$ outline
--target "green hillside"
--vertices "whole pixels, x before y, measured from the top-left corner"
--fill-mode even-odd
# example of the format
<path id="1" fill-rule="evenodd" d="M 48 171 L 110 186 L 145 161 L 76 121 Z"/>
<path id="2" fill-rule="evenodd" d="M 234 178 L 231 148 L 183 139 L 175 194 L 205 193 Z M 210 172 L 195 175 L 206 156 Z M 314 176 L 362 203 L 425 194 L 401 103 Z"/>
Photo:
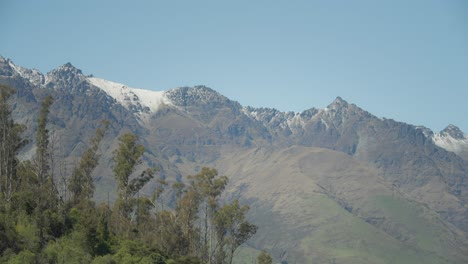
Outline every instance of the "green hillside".
<path id="1" fill-rule="evenodd" d="M 460 230 L 440 218 L 437 214 L 426 207 L 408 198 L 405 194 L 393 190 L 378 174 L 378 170 L 357 161 L 345 154 L 323 149 L 300 147 L 294 147 L 283 150 L 250 149 L 234 156 L 226 154 L 226 158 L 218 164 L 224 173 L 231 175 L 233 180 L 227 191 L 233 197 L 243 197 L 244 202 L 249 202 L 251 207 L 250 218 L 254 223 L 261 223 L 261 227 L 251 243 L 255 247 L 269 249 L 277 260 L 285 260 L 289 263 L 465 263 L 467 259 L 466 252 L 466 239 Z"/>

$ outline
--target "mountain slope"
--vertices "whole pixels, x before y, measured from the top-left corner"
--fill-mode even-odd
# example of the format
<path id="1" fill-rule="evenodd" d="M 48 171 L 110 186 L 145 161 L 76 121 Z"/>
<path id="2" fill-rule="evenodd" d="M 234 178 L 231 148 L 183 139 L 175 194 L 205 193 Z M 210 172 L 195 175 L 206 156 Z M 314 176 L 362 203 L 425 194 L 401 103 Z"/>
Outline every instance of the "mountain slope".
<path id="1" fill-rule="evenodd" d="M 324 149 L 295 146 L 283 150 L 262 149 L 252 149 L 225 154 L 215 165 L 232 178 L 233 182 L 227 190 L 232 197 L 237 197 L 251 204 L 252 220 L 266 224 L 265 228 L 259 230 L 252 243 L 256 246 L 266 247 L 275 253 L 275 257 L 287 259 L 289 263 L 323 263 L 333 258 L 336 263 L 461 263 L 467 259 L 464 254 L 466 239 L 464 233 L 453 226 L 444 222 L 438 215 L 419 203 L 413 200 L 406 194 L 394 189 L 379 176 L 377 170 L 344 154 Z"/>
<path id="2" fill-rule="evenodd" d="M 285 135 L 289 144 L 318 147 L 341 151 L 378 168 L 388 183 L 409 194 L 414 199 L 426 204 L 445 218 L 463 230 L 468 231 L 468 213 L 467 206 L 468 198 L 468 164 L 462 157 L 435 144 L 432 132 L 427 129 L 406 124 L 389 119 L 380 119 L 361 109 L 354 104 L 350 104 L 338 97 L 334 102 L 324 109 L 312 109 L 296 115 L 282 113 L 266 109 L 249 109 L 250 115 L 259 120 L 271 131 L 280 131 L 272 135 Z M 463 146 L 459 140 L 454 145 Z M 284 143 L 284 140 L 276 140 Z"/>
<path id="3" fill-rule="evenodd" d="M 108 119 L 112 126 L 103 141 L 100 164 L 95 172 L 97 187 L 95 198 L 99 201 L 107 201 L 108 196 L 113 197 L 115 183 L 112 177 L 112 154 L 119 134 L 129 131 L 137 134 L 147 149 L 143 164 L 159 167 L 161 176 L 171 183 L 183 180 L 185 175 L 192 174 L 205 165 L 215 166 L 231 178 L 227 199 L 238 198 L 251 205 L 250 219 L 260 226 L 259 234 L 250 242 L 254 247 L 271 249 L 277 259 L 286 259 L 291 263 L 333 262 L 342 263 L 413 263 L 421 260 L 425 263 L 466 263 L 468 256 L 466 234 L 468 228 L 467 183 L 468 165 L 461 151 L 455 151 L 467 136 L 453 127 L 436 134 L 425 128 L 379 118 L 340 98 L 324 109 L 311 109 L 298 113 L 278 111 L 274 109 L 245 107 L 205 86 L 184 87 L 158 92 L 141 90 L 86 75 L 68 63 L 44 75 L 38 71 L 26 69 L 0 57 L 0 81 L 16 88 L 18 92 L 12 100 L 15 119 L 29 127 L 25 136 L 32 141 L 21 154 L 24 159 L 33 154 L 35 122 L 39 103 L 47 93 L 55 98 L 50 117 L 50 130 L 54 137 L 54 153 L 65 162 L 56 168 L 56 175 L 67 175 L 86 146 L 89 139 L 101 120 Z M 155 183 L 151 182 L 144 187 L 142 195 L 154 192 Z M 166 192 L 166 200 L 171 202 L 172 192 Z M 450 141 L 451 145 L 441 143 Z"/>

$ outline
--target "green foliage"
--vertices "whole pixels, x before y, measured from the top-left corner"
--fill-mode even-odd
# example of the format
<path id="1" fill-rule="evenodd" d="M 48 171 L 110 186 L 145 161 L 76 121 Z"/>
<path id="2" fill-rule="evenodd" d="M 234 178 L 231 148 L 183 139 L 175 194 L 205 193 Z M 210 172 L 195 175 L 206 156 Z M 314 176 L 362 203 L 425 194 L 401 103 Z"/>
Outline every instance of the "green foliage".
<path id="1" fill-rule="evenodd" d="M 50 169 L 49 160 L 49 155 L 50 155 L 48 147 L 49 141 L 48 129 L 46 128 L 48 120 L 48 115 L 50 111 L 50 107 L 53 102 L 52 96 L 48 95 L 42 102 L 40 111 L 37 122 L 38 124 L 36 136 L 36 155 L 35 160 L 37 168 L 37 176 L 39 180 L 39 184 L 43 184 L 49 179 L 48 174 Z"/>
<path id="2" fill-rule="evenodd" d="M 92 257 L 90 253 L 87 249 L 87 239 L 86 234 L 76 231 L 62 237 L 58 240 L 49 242 L 47 246 L 43 251 L 43 253 L 49 263 L 78 263 L 89 263 L 92 261 Z"/>
<path id="3" fill-rule="evenodd" d="M 109 122 L 103 121 L 103 127 L 97 129 L 94 136 L 90 141 L 90 147 L 82 154 L 80 162 L 78 166 L 74 168 L 73 172 L 69 180 L 69 185 L 68 187 L 72 195 L 72 200 L 74 204 L 76 204 L 86 199 L 91 199 L 93 196 L 95 188 L 91 173 L 92 173 L 96 166 L 98 165 L 99 157 L 98 153 L 99 145 L 102 140 L 109 125 Z"/>
<path id="4" fill-rule="evenodd" d="M 118 185 L 118 198 L 112 209 L 107 205 L 96 206 L 93 200 L 94 184 L 91 175 L 99 160 L 98 150 L 108 125 L 97 129 L 88 149 L 82 154 L 80 162 L 69 177 L 70 201 L 59 196 L 54 180 L 51 165 L 54 157 L 49 153 L 48 116 L 53 100 L 51 96 L 44 97 L 37 121 L 36 154 L 33 160 L 19 163 L 16 156 L 25 141 L 20 136 L 25 128 L 15 124 L 11 117 L 11 112 L 6 100 L 11 96 L 13 90 L 0 84 L 0 263 L 127 263 L 178 264 L 231 263 L 234 251 L 256 232 L 256 227 L 244 219 L 249 207 L 241 206 L 237 201 L 224 205 L 218 201 L 228 182 L 227 176 L 218 176 L 216 169 L 204 168 L 198 174 L 188 177 L 187 185 L 180 182 L 173 185 L 176 198 L 176 209 L 165 211 L 163 199 L 167 183 L 161 177 L 153 194 L 148 197 L 140 197 L 139 192 L 157 171 L 153 168 L 138 168 L 145 150 L 143 146 L 137 143 L 138 137 L 129 133 L 119 137 L 119 146 L 114 153 L 114 175 Z M 137 170 L 140 174 L 134 175 Z"/>
<path id="5" fill-rule="evenodd" d="M 164 258 L 160 254 L 156 253 L 151 249 L 147 246 L 139 241 L 125 240 L 120 243 L 119 248 L 113 257 L 116 262 L 119 263 L 131 264 L 135 263 L 143 263 L 154 264 L 152 263 L 160 264 L 164 264 L 165 262 Z"/>
<path id="6" fill-rule="evenodd" d="M 28 250 L 23 250 L 17 254 L 10 257 L 6 263 L 11 264 L 18 264 L 31 263 L 35 263 L 36 261 L 36 254 Z"/>
<path id="7" fill-rule="evenodd" d="M 131 196 L 133 191 L 129 182 L 131 176 L 134 171 L 136 166 L 141 163 L 140 157 L 141 158 L 145 150 L 144 146 L 137 143 L 138 137 L 135 135 L 130 133 L 126 133 L 119 138 L 119 147 L 114 153 L 114 157 L 113 159 L 115 163 L 114 170 L 114 176 L 117 181 L 119 189 L 119 199 L 126 201 Z"/>
<path id="8" fill-rule="evenodd" d="M 99 216 L 97 222 L 95 242 L 93 246 L 93 251 L 95 255 L 102 256 L 109 254 L 111 251 L 111 235 L 109 227 L 110 215 L 110 209 L 106 206 L 102 206 L 99 210 Z"/>
<path id="9" fill-rule="evenodd" d="M 203 262 L 199 259 L 195 257 L 189 256 L 183 256 L 178 258 L 174 260 L 171 260 L 173 259 L 167 261 L 167 264 L 203 264 Z"/>
<path id="10" fill-rule="evenodd" d="M 49 240 L 56 238 L 62 235 L 64 230 L 63 222 L 63 216 L 59 211 L 59 199 L 50 164 L 52 157 L 49 152 L 49 136 L 47 127 L 48 117 L 53 100 L 52 96 L 46 96 L 41 105 L 41 109 L 37 120 L 38 126 L 36 136 L 36 154 L 31 166 L 26 169 L 31 169 L 31 172 L 25 171 L 26 179 L 21 188 L 35 197 L 35 201 L 28 201 L 34 203 L 34 209 L 31 213 L 32 218 L 39 230 L 40 246 L 46 245 Z"/>
<path id="11" fill-rule="evenodd" d="M 176 216 L 173 212 L 169 211 L 160 211 L 155 216 L 155 228 L 152 228 L 153 232 L 149 233 L 150 238 L 149 240 L 151 244 L 155 244 L 160 250 L 170 257 L 175 257 L 187 254 L 187 250 L 189 243 L 186 238 L 183 232 L 180 224 L 177 220 Z"/>
<path id="12" fill-rule="evenodd" d="M 8 86 L 2 85 L 0 83 L 0 203 L 4 201 L 8 204 L 19 187 L 19 180 L 17 176 L 17 167 L 18 163 L 17 155 L 19 151 L 27 142 L 21 138 L 21 134 L 25 131 L 25 126 L 16 124 L 12 118 L 11 108 L 6 101 L 16 92 Z"/>
<path id="13" fill-rule="evenodd" d="M 113 259 L 112 255 L 105 255 L 103 256 L 98 256 L 93 259 L 92 263 L 95 264 L 116 264 L 116 263 Z"/>
<path id="14" fill-rule="evenodd" d="M 263 250 L 258 256 L 257 259 L 257 264 L 272 264 L 272 258 L 267 252 Z"/>
<path id="15" fill-rule="evenodd" d="M 114 175 L 118 185 L 118 198 L 114 205 L 115 210 L 112 215 L 114 231 L 119 234 L 125 234 L 126 236 L 139 235 L 139 214 L 142 212 L 139 210 L 140 200 L 134 195 L 138 195 L 139 190 L 150 180 L 152 179 L 156 170 L 153 168 L 148 168 L 142 171 L 139 176 L 129 179 L 135 171 L 137 165 L 141 164 L 141 159 L 145 150 L 144 146 L 137 143 L 138 139 L 136 135 L 129 133 L 125 133 L 119 139 L 119 148 L 115 150 L 113 159 L 115 163 L 114 170 Z M 137 225 L 134 229 L 132 225 L 135 221 Z"/>
<path id="16" fill-rule="evenodd" d="M 228 178 L 225 176 L 218 176 L 218 173 L 216 169 L 203 167 L 201 172 L 194 176 L 189 176 L 188 178 L 193 180 L 192 184 L 196 190 L 200 193 L 201 197 L 207 202 L 209 206 L 213 209 L 217 206 L 217 199 L 224 190 L 228 182 Z"/>
<path id="17" fill-rule="evenodd" d="M 17 247 L 18 235 L 15 231 L 13 224 L 12 219 L 9 218 L 7 214 L 0 212 L 0 254 L 1 254 L 6 250 L 10 248 L 14 248 L 13 249 Z"/>
<path id="18" fill-rule="evenodd" d="M 209 168 L 203 168 L 197 175 L 188 176 L 190 185 L 187 187 L 182 184 L 173 186 L 178 197 L 176 209 L 176 220 L 179 224 L 183 235 L 183 239 L 186 243 L 186 248 L 180 248 L 182 255 L 196 256 L 205 262 L 214 263 L 232 263 L 233 256 L 238 247 L 247 241 L 252 235 L 256 233 L 257 227 L 245 220 L 245 215 L 249 209 L 248 206 L 241 207 L 237 201 L 221 206 L 218 199 L 228 182 L 227 176 L 218 176 L 217 170 Z"/>
<path id="19" fill-rule="evenodd" d="M 21 180 L 20 183 L 19 191 L 13 196 L 12 201 L 11 209 L 15 211 L 23 212 L 29 215 L 33 214 L 38 205 L 37 192 L 39 191 L 37 178 L 35 172 L 35 168 L 31 161 L 24 161 L 19 165 L 17 170 L 17 174 Z"/>
<path id="20" fill-rule="evenodd" d="M 240 207 L 238 200 L 235 200 L 233 203 L 224 205 L 215 215 L 216 233 L 219 247 L 226 249 L 223 251 L 218 251 L 217 259 L 220 260 L 228 259 L 228 263 L 231 263 L 235 252 L 239 246 L 246 242 L 249 238 L 255 234 L 257 230 L 257 226 L 251 224 L 245 220 L 245 215 L 250 208 L 247 206 Z"/>
<path id="21" fill-rule="evenodd" d="M 37 252 L 40 248 L 39 229 L 36 224 L 31 217 L 23 213 L 17 216 L 15 230 L 18 235 L 18 242 L 21 249 L 28 250 L 33 252 Z"/>

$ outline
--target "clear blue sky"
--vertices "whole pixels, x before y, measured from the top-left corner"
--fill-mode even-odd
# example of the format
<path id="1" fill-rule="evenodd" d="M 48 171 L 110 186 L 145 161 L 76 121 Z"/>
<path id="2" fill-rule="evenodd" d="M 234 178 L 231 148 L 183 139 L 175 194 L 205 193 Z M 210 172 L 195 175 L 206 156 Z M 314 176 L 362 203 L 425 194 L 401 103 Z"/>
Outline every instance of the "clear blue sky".
<path id="1" fill-rule="evenodd" d="M 17 64 L 47 72 L 69 61 L 87 74 L 141 88 L 156 90 L 165 90 L 180 86 L 207 85 L 243 105 L 272 107 L 285 111 L 300 111 L 313 107 L 325 107 L 338 95 L 380 117 L 386 117 L 413 124 L 426 126 L 438 132 L 451 122 L 468 134 L 468 1 L 461 0 L 361 1 L 246 1 L 196 0 L 146 1 L 86 0 L 74 1 L 0 0 L 0 55 L 11 59 Z"/>

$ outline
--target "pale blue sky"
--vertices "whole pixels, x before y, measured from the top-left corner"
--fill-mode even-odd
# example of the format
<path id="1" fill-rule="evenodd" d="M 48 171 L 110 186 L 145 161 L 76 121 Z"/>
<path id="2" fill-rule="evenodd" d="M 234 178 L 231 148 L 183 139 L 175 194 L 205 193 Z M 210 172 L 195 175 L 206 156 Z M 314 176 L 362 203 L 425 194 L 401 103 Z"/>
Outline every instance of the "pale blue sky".
<path id="1" fill-rule="evenodd" d="M 272 107 L 285 111 L 300 111 L 313 107 L 325 107 L 338 95 L 380 117 L 386 117 L 413 124 L 426 126 L 438 132 L 451 122 L 468 134 L 468 1 L 432 1 L 428 0 L 396 1 L 246 1 L 198 0 L 176 1 L 122 1 L 86 0 L 74 1 L 0 0 L 0 55 L 11 59 L 17 64 L 47 72 L 69 61 L 87 74 L 141 88 L 156 90 L 165 90 L 180 86 L 207 85 L 243 105 Z"/>

